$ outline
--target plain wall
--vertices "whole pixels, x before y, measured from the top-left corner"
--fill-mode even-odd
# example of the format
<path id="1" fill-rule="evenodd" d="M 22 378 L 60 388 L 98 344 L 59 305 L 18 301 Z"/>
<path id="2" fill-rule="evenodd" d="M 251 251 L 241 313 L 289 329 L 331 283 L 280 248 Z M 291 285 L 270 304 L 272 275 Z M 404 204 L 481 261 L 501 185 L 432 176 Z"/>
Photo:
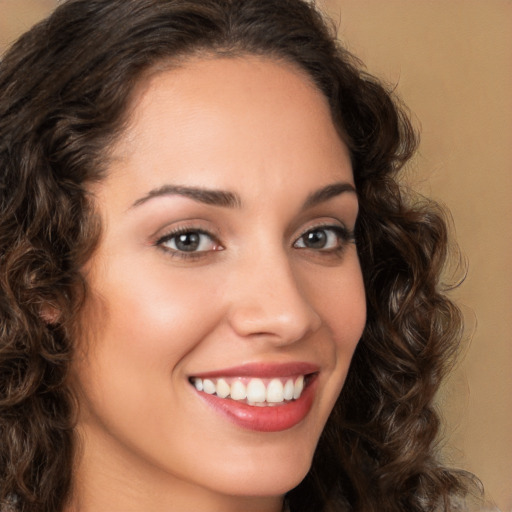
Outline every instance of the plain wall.
<path id="1" fill-rule="evenodd" d="M 418 155 L 409 167 L 408 179 L 424 193 L 441 201 L 451 209 L 459 245 L 469 263 L 467 279 L 453 295 L 464 310 L 469 328 L 475 331 L 464 357 L 440 395 L 439 402 L 446 421 L 447 445 L 445 453 L 453 465 L 471 470 L 481 478 L 488 492 L 503 512 L 512 512 L 512 281 L 511 277 L 512 225 L 512 0 L 324 0 L 325 8 L 336 21 L 342 41 L 365 62 L 370 71 L 396 86 L 396 90 L 415 115 L 415 124 L 421 125 L 422 141 Z M 0 52 L 19 34 L 57 5 L 56 0 L 0 0 Z"/>

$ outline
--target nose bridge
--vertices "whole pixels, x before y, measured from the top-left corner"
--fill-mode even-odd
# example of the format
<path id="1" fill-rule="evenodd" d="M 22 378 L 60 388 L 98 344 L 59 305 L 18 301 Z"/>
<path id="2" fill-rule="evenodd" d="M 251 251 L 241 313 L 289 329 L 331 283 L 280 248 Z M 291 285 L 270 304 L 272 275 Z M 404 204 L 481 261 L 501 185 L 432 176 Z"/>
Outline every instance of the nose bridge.
<path id="1" fill-rule="evenodd" d="M 292 343 L 302 338 L 309 332 L 315 331 L 320 326 L 320 318 L 309 301 L 307 295 L 303 292 L 290 258 L 283 247 L 267 247 L 261 250 L 250 252 L 238 262 L 238 271 L 232 285 L 232 296 L 230 321 L 233 328 L 240 336 L 265 336 L 280 344 Z"/>

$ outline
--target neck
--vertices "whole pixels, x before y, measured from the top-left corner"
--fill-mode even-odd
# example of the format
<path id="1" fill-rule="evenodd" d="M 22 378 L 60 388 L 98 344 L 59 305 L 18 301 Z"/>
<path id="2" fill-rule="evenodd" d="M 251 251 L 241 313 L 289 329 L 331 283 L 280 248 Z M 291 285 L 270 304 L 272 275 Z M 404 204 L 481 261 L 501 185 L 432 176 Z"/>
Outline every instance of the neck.
<path id="1" fill-rule="evenodd" d="M 283 512 L 283 500 L 279 498 L 248 498 L 228 496 L 223 499 L 218 496 L 198 496 L 197 493 L 188 495 L 179 494 L 160 499 L 155 496 L 141 495 L 133 497 L 133 492 L 120 493 L 116 490 L 108 490 L 103 488 L 97 493 L 92 495 L 93 489 L 89 489 L 90 492 L 75 495 L 64 512 L 95 512 L 99 510 L 107 510 L 111 512 L 133 512 L 143 510 L 150 510 L 154 512 L 198 512 L 217 512 L 221 510 L 225 512 L 238 512 L 242 510 L 246 512 Z"/>

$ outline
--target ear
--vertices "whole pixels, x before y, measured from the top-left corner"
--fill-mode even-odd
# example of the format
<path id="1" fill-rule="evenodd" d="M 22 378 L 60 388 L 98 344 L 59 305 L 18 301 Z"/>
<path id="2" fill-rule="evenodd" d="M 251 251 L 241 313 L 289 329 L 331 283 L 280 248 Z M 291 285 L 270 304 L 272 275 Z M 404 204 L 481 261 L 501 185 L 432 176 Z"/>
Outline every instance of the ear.
<path id="1" fill-rule="evenodd" d="M 61 313 L 60 309 L 55 306 L 48 303 L 46 303 L 40 307 L 39 315 L 44 322 L 49 325 L 53 325 L 57 323 L 60 319 Z"/>

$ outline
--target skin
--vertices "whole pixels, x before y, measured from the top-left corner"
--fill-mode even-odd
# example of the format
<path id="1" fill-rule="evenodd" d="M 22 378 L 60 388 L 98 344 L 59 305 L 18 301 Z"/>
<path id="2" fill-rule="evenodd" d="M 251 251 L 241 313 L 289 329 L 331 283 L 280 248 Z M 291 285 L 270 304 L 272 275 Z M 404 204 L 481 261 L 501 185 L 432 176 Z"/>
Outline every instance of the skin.
<path id="1" fill-rule="evenodd" d="M 317 441 L 343 384 L 365 322 L 365 295 L 354 240 L 337 235 L 336 228 L 353 230 L 358 211 L 357 194 L 346 190 L 307 208 L 304 204 L 313 193 L 332 183 L 354 184 L 349 154 L 334 127 L 325 98 L 302 72 L 289 64 L 256 57 L 193 59 L 177 69 L 160 71 L 139 84 L 132 104 L 130 124 L 114 148 L 107 178 L 93 189 L 104 227 L 102 240 L 85 271 L 91 292 L 82 323 L 89 327 L 80 341 L 73 375 L 81 411 L 78 428 L 83 447 L 77 463 L 74 499 L 68 510 L 121 512 L 140 511 L 281 511 L 283 494 L 298 484 L 308 471 Z M 297 361 L 313 363 L 319 368 L 312 410 L 300 423 L 282 432 L 260 432 L 240 427 L 204 403 L 188 380 L 190 376 L 249 363 L 286 363 Z M 236 206 L 217 205 L 174 194 L 150 195 L 168 184 L 228 191 L 237 196 Z M 176 228 L 205 231 L 199 249 L 187 258 L 170 237 Z M 303 234 L 316 228 L 329 238 L 324 248 L 308 247 Z"/>

